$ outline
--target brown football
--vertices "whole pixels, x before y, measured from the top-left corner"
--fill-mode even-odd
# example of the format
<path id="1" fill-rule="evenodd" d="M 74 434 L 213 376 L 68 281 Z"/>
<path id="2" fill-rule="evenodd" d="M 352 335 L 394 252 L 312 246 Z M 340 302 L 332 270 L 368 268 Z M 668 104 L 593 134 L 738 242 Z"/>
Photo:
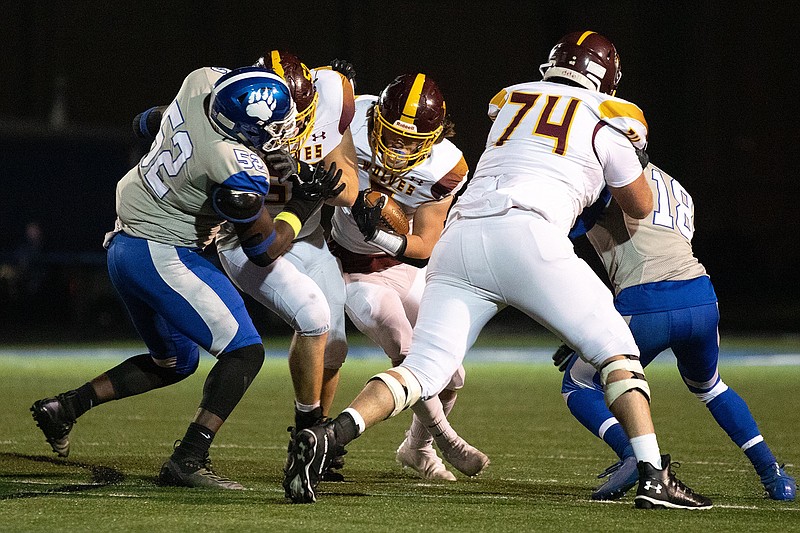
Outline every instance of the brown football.
<path id="1" fill-rule="evenodd" d="M 368 188 L 364 196 L 365 204 L 369 207 L 374 206 L 383 195 L 387 198 L 381 213 L 381 221 L 380 228 L 386 231 L 390 231 L 403 236 L 409 232 L 409 222 L 406 215 L 398 203 L 387 194 Z"/>

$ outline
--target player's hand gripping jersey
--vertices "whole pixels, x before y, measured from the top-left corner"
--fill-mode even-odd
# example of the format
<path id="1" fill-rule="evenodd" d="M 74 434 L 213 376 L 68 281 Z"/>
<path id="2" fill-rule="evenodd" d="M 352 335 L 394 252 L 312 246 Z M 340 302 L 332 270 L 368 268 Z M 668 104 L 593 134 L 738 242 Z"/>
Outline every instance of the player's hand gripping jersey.
<path id="1" fill-rule="evenodd" d="M 582 210 L 596 200 L 604 186 L 623 187 L 641 176 L 641 166 L 631 145 L 637 148 L 646 147 L 647 125 L 642 112 L 637 106 L 619 98 L 562 84 L 541 81 L 517 84 L 500 91 L 490 102 L 489 115 L 494 121 L 484 152 L 468 188 L 453 208 L 451 216 L 473 217 L 503 214 L 513 207 L 534 211 L 561 228 L 567 233 Z"/>
<path id="2" fill-rule="evenodd" d="M 252 192 L 263 195 L 269 191 L 268 170 L 258 155 L 240 143 L 226 138 L 215 130 L 209 121 L 206 108 L 214 83 L 228 70 L 214 67 L 198 69 L 187 76 L 176 97 L 164 112 L 164 119 L 149 152 L 118 183 L 116 192 L 117 228 L 132 236 L 177 246 L 204 248 L 212 241 L 223 220 L 213 209 L 209 201 L 212 187 L 220 183 L 235 191 Z"/>
<path id="3" fill-rule="evenodd" d="M 356 110 L 351 129 L 358 158 L 359 172 L 359 190 L 371 188 L 388 193 L 400 205 L 408 217 L 412 232 L 414 214 L 420 205 L 429 202 L 434 202 L 456 193 L 465 184 L 468 168 L 462 153 L 453 143 L 446 139 L 434 144 L 431 152 L 424 162 L 401 175 L 387 171 L 374 156 L 369 140 L 368 113 L 378 98 L 369 94 L 356 98 Z M 337 207 L 332 218 L 332 236 L 336 243 L 337 254 L 342 260 L 345 272 L 365 271 L 347 262 L 359 260 L 345 252 L 341 253 L 341 248 L 358 255 L 387 255 L 381 249 L 365 240 L 348 208 Z M 391 259 L 392 264 L 400 264 L 397 260 Z M 383 268 L 393 265 L 382 264 Z"/>

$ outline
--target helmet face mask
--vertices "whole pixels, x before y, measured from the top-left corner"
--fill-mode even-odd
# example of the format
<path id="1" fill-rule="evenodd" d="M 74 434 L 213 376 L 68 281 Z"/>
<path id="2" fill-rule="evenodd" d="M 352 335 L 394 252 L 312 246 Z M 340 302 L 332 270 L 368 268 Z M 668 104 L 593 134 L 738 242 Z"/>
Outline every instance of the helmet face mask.
<path id="1" fill-rule="evenodd" d="M 296 130 L 296 108 L 286 84 L 279 76 L 262 68 L 256 67 L 244 67 L 230 71 L 217 80 L 212 91 L 209 107 L 209 118 L 217 130 L 227 137 L 239 141 L 252 148 L 267 151 L 284 146 Z"/>
<path id="2" fill-rule="evenodd" d="M 443 131 L 446 113 L 445 102 L 435 82 L 423 74 L 407 74 L 398 77 L 383 90 L 373 109 L 369 139 L 374 158 L 387 170 L 396 174 L 403 174 L 420 165 L 428 158 L 435 143 Z"/>
<path id="3" fill-rule="evenodd" d="M 290 52 L 278 50 L 271 50 L 259 59 L 255 65 L 271 70 L 283 78 L 289 88 L 297 109 L 296 122 L 296 131 L 287 141 L 291 152 L 297 154 L 314 129 L 319 94 L 316 90 L 311 72 L 305 64 L 296 56 Z"/>
<path id="4" fill-rule="evenodd" d="M 558 41 L 549 54 L 548 62 L 541 65 L 540 70 L 545 81 L 552 78 L 564 78 L 584 88 L 607 94 L 614 95 L 622 74 L 620 64 L 620 60 L 615 47 L 608 39 L 594 32 L 587 31 L 568 34 Z"/>

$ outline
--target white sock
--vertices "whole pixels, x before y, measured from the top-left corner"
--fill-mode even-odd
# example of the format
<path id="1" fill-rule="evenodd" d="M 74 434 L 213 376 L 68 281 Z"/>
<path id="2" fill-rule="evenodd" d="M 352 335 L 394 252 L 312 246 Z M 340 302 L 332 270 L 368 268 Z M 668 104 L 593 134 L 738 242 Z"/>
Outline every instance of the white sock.
<path id="1" fill-rule="evenodd" d="M 304 404 L 300 403 L 295 399 L 295 405 L 296 409 L 300 412 L 310 412 L 321 405 L 320 401 L 318 401 L 313 404 Z"/>
<path id="2" fill-rule="evenodd" d="M 365 422 L 362 416 L 354 409 L 349 407 L 345 409 L 344 408 L 343 413 L 348 413 L 353 419 L 357 427 L 358 431 L 358 435 L 360 435 L 365 431 L 366 427 Z"/>
<path id="3" fill-rule="evenodd" d="M 661 456 L 656 436 L 654 433 L 634 437 L 629 439 L 637 460 L 649 463 L 658 470 L 662 470 Z"/>

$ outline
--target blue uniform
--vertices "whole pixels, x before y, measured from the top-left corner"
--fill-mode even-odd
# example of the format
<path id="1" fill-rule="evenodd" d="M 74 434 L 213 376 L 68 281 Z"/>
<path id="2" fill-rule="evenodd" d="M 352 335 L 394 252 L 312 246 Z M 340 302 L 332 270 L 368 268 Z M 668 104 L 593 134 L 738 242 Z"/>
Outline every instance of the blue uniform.
<path id="1" fill-rule="evenodd" d="M 615 307 L 627 321 L 639 348 L 642 366 L 646 366 L 659 354 L 670 348 L 676 356 L 678 369 L 688 389 L 704 402 L 718 424 L 750 459 L 765 485 L 776 469 L 776 459 L 765 442 L 744 400 L 724 383 L 718 371 L 719 349 L 718 323 L 720 317 L 714 288 L 704 268 L 692 254 L 691 241 L 694 231 L 694 209 L 691 197 L 679 182 L 652 164 L 643 169 L 654 193 L 654 214 L 643 220 L 634 220 L 624 214 L 614 202 L 603 211 L 588 207 L 569 236 L 576 238 L 584 232 L 604 264 L 615 294 Z M 562 384 L 562 393 L 572 414 L 591 432 L 608 443 L 622 460 L 633 455 L 628 439 L 617 420 L 606 407 L 599 374 L 595 368 L 573 355 L 566 369 Z M 794 481 L 789 477 L 792 489 L 781 491 L 775 499 L 794 499 Z"/>
<path id="2" fill-rule="evenodd" d="M 156 362 L 181 374 L 191 374 L 198 366 L 199 346 L 216 356 L 245 346 L 262 343 L 239 293 L 222 271 L 199 254 L 213 240 L 223 220 L 211 206 L 209 195 L 214 186 L 223 185 L 235 190 L 266 195 L 269 190 L 269 174 L 262 160 L 243 144 L 226 138 L 213 128 L 208 118 L 204 102 L 226 69 L 202 68 L 189 74 L 175 98 L 165 111 L 159 131 L 148 154 L 121 179 L 117 187 L 117 233 L 107 241 L 109 271 L 112 282 L 122 298 L 136 328 Z"/>

